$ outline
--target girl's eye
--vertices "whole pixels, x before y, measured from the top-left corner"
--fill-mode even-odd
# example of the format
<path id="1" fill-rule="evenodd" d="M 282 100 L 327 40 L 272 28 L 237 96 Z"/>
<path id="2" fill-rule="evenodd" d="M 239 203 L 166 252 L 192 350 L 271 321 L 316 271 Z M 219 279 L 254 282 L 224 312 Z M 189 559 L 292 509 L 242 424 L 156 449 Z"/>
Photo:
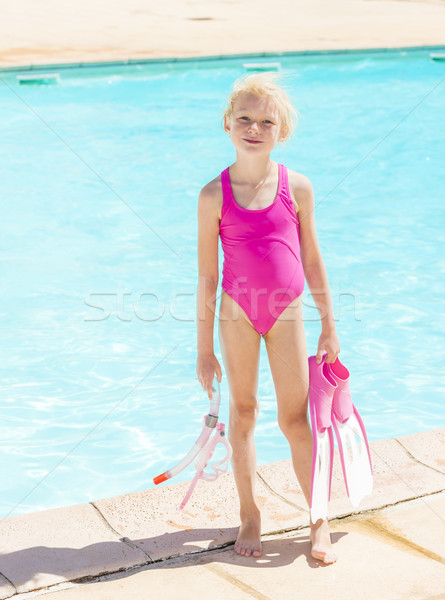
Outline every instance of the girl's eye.
<path id="1" fill-rule="evenodd" d="M 263 121 L 267 124 L 272 124 L 272 121 L 268 120 Z"/>

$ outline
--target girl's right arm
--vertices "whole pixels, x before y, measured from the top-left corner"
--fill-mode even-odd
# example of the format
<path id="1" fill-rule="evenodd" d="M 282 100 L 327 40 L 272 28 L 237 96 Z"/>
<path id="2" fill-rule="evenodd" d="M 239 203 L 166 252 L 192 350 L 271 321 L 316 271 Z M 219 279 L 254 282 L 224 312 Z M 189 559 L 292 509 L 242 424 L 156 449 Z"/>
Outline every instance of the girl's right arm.
<path id="1" fill-rule="evenodd" d="M 221 204 L 221 186 L 217 179 L 205 186 L 201 191 L 198 202 L 198 270 L 199 274 L 197 296 L 197 373 L 198 379 L 210 398 L 215 371 L 220 383 L 222 375 L 221 368 L 215 356 L 213 343 L 217 288 L 218 284 L 218 249 L 219 227 L 219 208 Z"/>

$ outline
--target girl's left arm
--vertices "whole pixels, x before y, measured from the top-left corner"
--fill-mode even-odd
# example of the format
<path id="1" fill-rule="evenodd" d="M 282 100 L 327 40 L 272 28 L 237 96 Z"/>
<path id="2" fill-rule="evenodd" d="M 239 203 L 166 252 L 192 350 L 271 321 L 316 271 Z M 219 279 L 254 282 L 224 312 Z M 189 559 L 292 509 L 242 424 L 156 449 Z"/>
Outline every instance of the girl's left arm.
<path id="1" fill-rule="evenodd" d="M 302 174 L 293 173 L 292 179 L 294 183 L 292 188 L 297 206 L 300 225 L 300 244 L 301 256 L 305 277 L 312 296 L 321 318 L 321 333 L 318 344 L 317 353 L 317 362 L 321 362 L 323 351 L 327 352 L 327 363 L 334 362 L 340 351 L 340 346 L 337 333 L 327 274 L 317 238 L 314 211 L 315 206 L 313 189 L 310 180 Z"/>

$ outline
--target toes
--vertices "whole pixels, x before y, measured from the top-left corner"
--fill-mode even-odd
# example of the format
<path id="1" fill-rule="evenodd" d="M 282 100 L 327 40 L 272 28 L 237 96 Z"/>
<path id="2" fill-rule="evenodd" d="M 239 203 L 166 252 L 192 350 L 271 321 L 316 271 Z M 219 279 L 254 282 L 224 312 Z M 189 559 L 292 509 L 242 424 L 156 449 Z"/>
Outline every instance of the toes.
<path id="1" fill-rule="evenodd" d="M 337 560 L 337 556 L 334 554 L 327 553 L 323 559 L 323 562 L 326 564 L 334 564 Z"/>
<path id="2" fill-rule="evenodd" d="M 253 555 L 255 557 L 260 557 L 262 553 L 262 548 L 257 546 L 253 548 L 247 547 L 243 547 L 240 545 L 236 543 L 234 547 L 235 552 L 240 555 L 242 556 L 249 557 Z"/>
<path id="3" fill-rule="evenodd" d="M 316 551 L 312 551 L 312 554 L 311 552 L 313 558 L 322 562 L 325 564 L 334 564 L 337 560 L 337 556 L 333 553 Z"/>

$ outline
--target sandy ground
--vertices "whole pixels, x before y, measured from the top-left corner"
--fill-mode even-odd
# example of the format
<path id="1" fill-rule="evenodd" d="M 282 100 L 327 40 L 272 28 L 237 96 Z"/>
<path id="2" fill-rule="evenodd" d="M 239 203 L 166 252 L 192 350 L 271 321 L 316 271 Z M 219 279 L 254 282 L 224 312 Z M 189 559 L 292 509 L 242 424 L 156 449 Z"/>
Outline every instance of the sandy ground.
<path id="1" fill-rule="evenodd" d="M 277 0 L 267 2 L 263 0 L 129 0 L 45 0 L 16 0 L 8 2 L 3 0 L 1 4 L 0 35 L 0 67 L 73 62 L 139 59 L 162 57 L 201 56 L 242 53 L 354 48 L 424 46 L 445 44 L 445 0 Z"/>

